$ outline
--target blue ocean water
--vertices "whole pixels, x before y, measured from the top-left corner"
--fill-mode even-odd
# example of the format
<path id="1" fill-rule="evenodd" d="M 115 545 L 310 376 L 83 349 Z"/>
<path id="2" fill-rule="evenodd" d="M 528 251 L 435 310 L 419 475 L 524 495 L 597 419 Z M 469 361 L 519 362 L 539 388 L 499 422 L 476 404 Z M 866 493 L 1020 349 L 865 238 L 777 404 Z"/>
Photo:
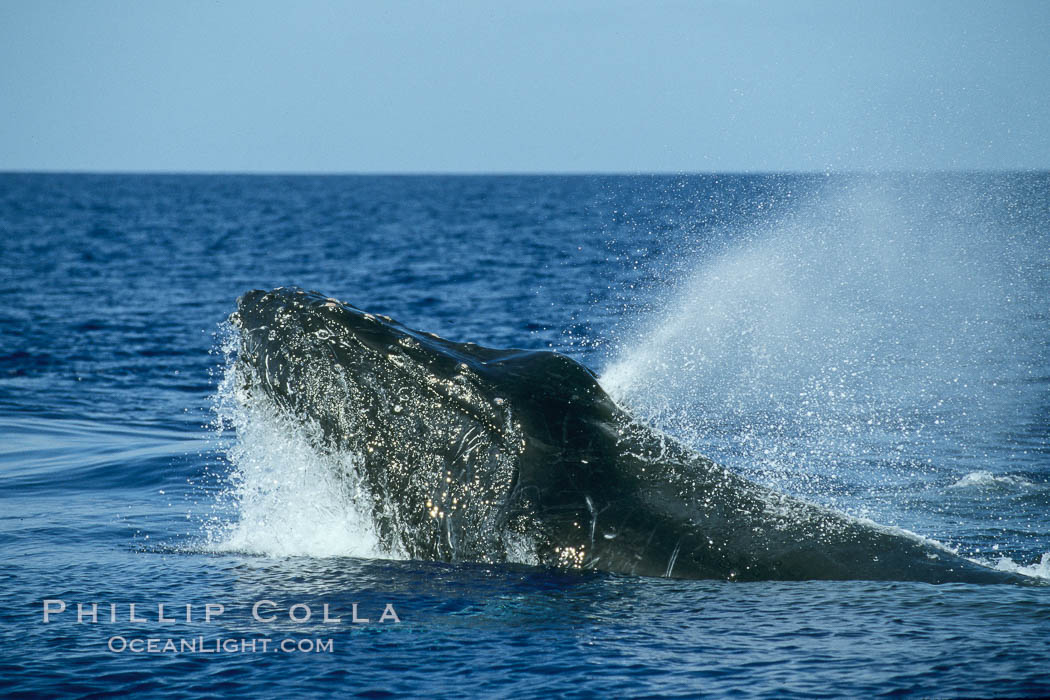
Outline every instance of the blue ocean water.
<path id="1" fill-rule="evenodd" d="M 10 694 L 275 695 L 279 694 L 564 696 L 1020 696 L 1050 694 L 1050 586 L 929 585 L 916 583 L 683 581 L 499 566 L 410 562 L 376 551 L 354 509 L 327 488 L 317 457 L 270 425 L 252 424 L 229 399 L 226 318 L 244 290 L 298 284 L 449 338 L 498 347 L 554 348 L 597 370 L 608 390 L 635 414 L 754 480 L 861 517 L 928 536 L 992 566 L 1050 579 L 1050 175 L 1038 174 L 373 177 L 70 175 L 0 174 L 0 668 L 0 690 Z"/>

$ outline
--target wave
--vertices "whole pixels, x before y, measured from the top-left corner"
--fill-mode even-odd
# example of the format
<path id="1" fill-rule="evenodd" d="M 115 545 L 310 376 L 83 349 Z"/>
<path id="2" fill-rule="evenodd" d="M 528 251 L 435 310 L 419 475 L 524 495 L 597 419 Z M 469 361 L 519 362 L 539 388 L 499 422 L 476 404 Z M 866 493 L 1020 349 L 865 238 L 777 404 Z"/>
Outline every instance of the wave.
<path id="1" fill-rule="evenodd" d="M 1006 474 L 998 475 L 988 471 L 981 470 L 968 473 L 949 487 L 955 489 L 978 488 L 1027 488 L 1036 485 L 1020 476 Z"/>
<path id="2" fill-rule="evenodd" d="M 50 491 L 66 491 L 72 482 L 81 490 L 151 487 L 171 481 L 171 462 L 206 446 L 203 440 L 180 431 L 149 425 L 49 416 L 0 416 L 0 434 L 5 438 L 0 448 L 0 469 L 12 495 L 27 490 Z"/>

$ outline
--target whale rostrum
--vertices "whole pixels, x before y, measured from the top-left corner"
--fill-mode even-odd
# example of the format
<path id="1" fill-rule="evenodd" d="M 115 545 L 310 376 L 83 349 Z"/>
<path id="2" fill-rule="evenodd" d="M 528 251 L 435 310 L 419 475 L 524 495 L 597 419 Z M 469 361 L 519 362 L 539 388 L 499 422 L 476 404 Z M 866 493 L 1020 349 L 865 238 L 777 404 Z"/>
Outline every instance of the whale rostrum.
<path id="1" fill-rule="evenodd" d="M 877 526 L 759 486 L 693 452 L 674 439 L 633 419 L 604 392 L 592 371 L 556 352 L 494 349 L 442 339 L 313 292 L 292 288 L 244 293 L 230 319 L 240 333 L 237 370 L 251 400 L 268 400 L 309 428 L 319 451 L 354 455 L 351 479 L 360 486 L 381 543 L 412 558 L 458 562 L 528 561 L 543 566 L 602 570 L 636 575 L 743 580 L 845 579 L 989 582 L 1010 582 L 1022 577 L 981 566 L 917 536 Z"/>

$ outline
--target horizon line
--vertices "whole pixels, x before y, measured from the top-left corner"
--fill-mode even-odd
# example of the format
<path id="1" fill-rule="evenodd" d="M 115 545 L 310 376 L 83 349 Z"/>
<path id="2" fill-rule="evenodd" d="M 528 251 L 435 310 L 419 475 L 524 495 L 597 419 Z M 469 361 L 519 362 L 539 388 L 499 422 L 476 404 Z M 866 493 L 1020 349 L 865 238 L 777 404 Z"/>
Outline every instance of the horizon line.
<path id="1" fill-rule="evenodd" d="M 1050 173 L 1050 166 L 1038 168 L 964 168 L 918 169 L 891 168 L 883 169 L 862 169 L 776 170 L 772 169 L 708 170 L 538 170 L 364 170 L 356 171 L 322 170 L 312 171 L 290 170 L 187 170 L 165 169 L 74 169 L 65 170 L 45 168 L 35 169 L 0 169 L 0 176 L 19 175 L 71 175 L 102 176 L 125 175 L 158 176 L 219 176 L 242 177 L 593 177 L 744 176 L 920 175 L 1005 174 L 1037 174 Z"/>

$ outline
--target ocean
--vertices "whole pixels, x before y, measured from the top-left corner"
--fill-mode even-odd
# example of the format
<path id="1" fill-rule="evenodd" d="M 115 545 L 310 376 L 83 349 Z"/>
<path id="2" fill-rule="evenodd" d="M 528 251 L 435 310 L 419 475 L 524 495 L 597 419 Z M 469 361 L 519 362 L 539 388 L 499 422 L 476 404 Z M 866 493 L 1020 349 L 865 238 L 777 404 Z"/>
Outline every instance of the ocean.
<path id="1" fill-rule="evenodd" d="M 0 657 L 0 689 L 7 697 L 124 694 L 159 696 L 696 697 L 1040 696 L 1050 694 L 1050 239 L 1050 174 L 1046 173 L 538 176 L 311 176 L 0 174 Z M 309 444 L 239 406 L 232 382 L 236 337 L 227 320 L 243 292 L 288 285 L 309 288 L 450 339 L 495 347 L 561 351 L 598 373 L 602 386 L 631 414 L 754 482 L 873 522 L 919 534 L 988 566 L 1024 574 L 1034 585 L 925 584 L 912 582 L 678 580 L 505 564 L 418 562 L 378 545 L 367 516 L 337 485 Z"/>

